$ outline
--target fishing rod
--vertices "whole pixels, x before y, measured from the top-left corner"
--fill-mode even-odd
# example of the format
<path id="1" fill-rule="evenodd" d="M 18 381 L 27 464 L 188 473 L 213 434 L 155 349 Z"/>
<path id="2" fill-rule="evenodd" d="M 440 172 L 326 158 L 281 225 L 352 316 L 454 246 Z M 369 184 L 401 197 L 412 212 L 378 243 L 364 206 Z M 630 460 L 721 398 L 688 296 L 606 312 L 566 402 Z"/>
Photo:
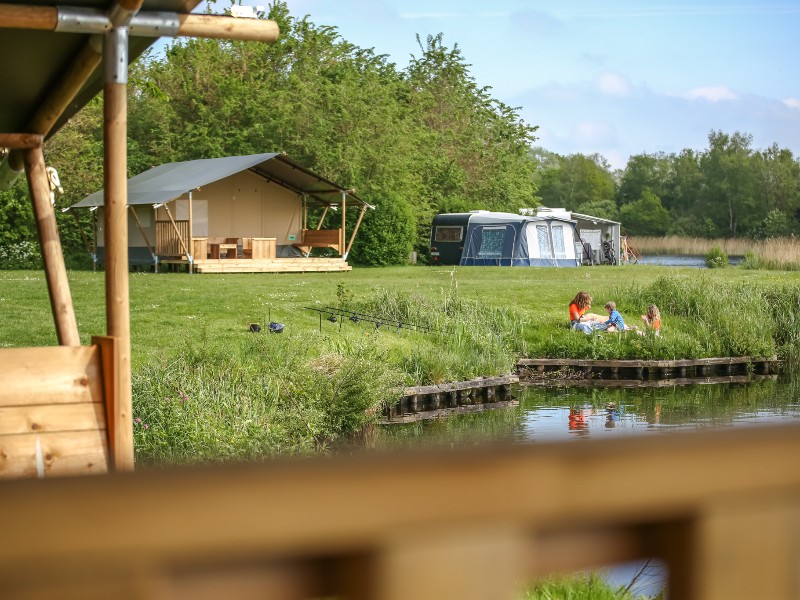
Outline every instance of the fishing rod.
<path id="1" fill-rule="evenodd" d="M 416 324 L 406 322 L 395 319 L 391 319 L 344 309 L 329 307 L 320 308 L 310 307 L 305 308 L 320 313 L 320 330 L 322 325 L 322 316 L 328 314 L 327 320 L 333 323 L 339 322 L 340 330 L 342 322 L 346 319 L 354 323 L 365 322 L 373 323 L 377 330 L 384 326 L 388 328 L 395 328 L 395 332 L 401 329 L 406 329 L 418 331 L 435 331 L 433 328 Z"/>

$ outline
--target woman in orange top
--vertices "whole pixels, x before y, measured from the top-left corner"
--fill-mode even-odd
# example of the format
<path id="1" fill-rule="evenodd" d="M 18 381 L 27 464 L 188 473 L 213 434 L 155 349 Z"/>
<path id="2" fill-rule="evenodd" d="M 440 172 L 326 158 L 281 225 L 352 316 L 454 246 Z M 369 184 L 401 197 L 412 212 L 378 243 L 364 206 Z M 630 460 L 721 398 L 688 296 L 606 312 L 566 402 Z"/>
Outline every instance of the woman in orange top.
<path id="1" fill-rule="evenodd" d="M 569 306 L 569 314 L 571 327 L 588 334 L 592 333 L 592 328 L 587 323 L 603 319 L 598 315 L 587 313 L 591 306 L 592 297 L 585 291 L 580 291 L 571 302 Z"/>

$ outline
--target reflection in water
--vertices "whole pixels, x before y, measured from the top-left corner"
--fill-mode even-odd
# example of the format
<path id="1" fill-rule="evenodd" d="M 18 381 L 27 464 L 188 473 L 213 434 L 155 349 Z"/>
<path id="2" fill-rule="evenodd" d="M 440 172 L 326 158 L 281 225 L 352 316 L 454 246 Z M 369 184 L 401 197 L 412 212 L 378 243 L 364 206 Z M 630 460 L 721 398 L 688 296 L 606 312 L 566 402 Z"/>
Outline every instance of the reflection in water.
<path id="1" fill-rule="evenodd" d="M 521 386 L 514 391 L 520 406 L 477 414 L 457 415 L 445 419 L 382 427 L 378 444 L 389 446 L 399 443 L 417 444 L 425 440 L 455 446 L 467 443 L 508 439 L 523 442 L 551 441 L 567 439 L 589 439 L 623 435 L 663 433 L 679 430 L 746 426 L 800 419 L 800 378 L 787 377 L 777 380 L 766 380 L 748 383 L 642 388 L 601 388 L 569 387 L 549 388 Z"/>

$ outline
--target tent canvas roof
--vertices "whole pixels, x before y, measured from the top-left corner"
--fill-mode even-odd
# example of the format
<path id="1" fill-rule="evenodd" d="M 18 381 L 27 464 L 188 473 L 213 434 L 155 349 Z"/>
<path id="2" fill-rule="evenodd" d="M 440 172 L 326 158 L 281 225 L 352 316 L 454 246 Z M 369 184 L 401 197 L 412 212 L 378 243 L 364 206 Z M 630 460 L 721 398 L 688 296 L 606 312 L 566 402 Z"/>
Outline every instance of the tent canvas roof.
<path id="1" fill-rule="evenodd" d="M 325 205 L 340 204 L 342 193 L 347 193 L 349 202 L 372 207 L 349 191 L 315 174 L 281 154 L 275 153 L 260 154 L 207 159 L 170 163 L 158 166 L 135 176 L 128 181 L 128 205 L 136 205 L 165 203 L 181 196 L 187 192 L 245 170 L 250 170 L 260 176 L 298 193 L 307 195 L 309 201 Z M 104 201 L 104 192 L 99 190 L 69 208 L 76 208 L 102 206 Z"/>
<path id="2" fill-rule="evenodd" d="M 89 40 L 90 34 L 0 28 L 0 79 L 3 83 L 0 99 L 0 133 L 30 133 L 29 124 L 36 111 L 59 83 L 65 72 Z M 102 89 L 103 69 L 102 63 L 95 70 L 62 115 L 57 120 L 49 135 L 53 135 L 60 127 Z M 144 0 L 142 10 L 188 13 L 198 4 L 200 0 Z M 131 62 L 158 39 L 132 36 L 129 43 L 129 57 Z M 69 0 L 66 5 L 78 8 L 107 9 L 114 3 L 109 0 Z M 5 5 L 38 6 L 53 6 L 52 0 L 2 0 Z"/>

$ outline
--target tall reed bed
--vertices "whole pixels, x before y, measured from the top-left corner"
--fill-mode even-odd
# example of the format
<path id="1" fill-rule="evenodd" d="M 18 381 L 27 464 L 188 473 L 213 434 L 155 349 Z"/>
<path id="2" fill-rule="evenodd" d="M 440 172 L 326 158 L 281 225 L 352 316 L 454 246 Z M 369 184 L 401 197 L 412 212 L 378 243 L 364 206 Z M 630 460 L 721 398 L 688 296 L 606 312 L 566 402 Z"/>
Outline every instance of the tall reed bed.
<path id="1" fill-rule="evenodd" d="M 509 311 L 461 298 L 454 279 L 436 298 L 379 288 L 363 301 L 340 290 L 340 299 L 357 312 L 381 316 L 386 324 L 379 327 L 368 321 L 325 330 L 300 329 L 279 335 L 266 333 L 199 339 L 163 358 L 152 360 L 133 374 L 136 460 L 156 464 L 232 460 L 252 460 L 279 454 L 300 454 L 323 451 L 354 437 L 374 422 L 384 404 L 398 400 L 403 386 L 467 379 L 510 372 L 520 348 L 522 321 Z"/>
<path id="2" fill-rule="evenodd" d="M 729 256 L 745 256 L 745 261 L 741 264 L 745 268 L 780 270 L 800 270 L 800 240 L 793 238 L 776 238 L 758 241 L 741 238 L 717 239 L 691 238 L 674 236 L 656 237 L 639 236 L 629 238 L 629 242 L 644 255 L 653 254 L 672 254 L 705 256 L 716 246 Z"/>

